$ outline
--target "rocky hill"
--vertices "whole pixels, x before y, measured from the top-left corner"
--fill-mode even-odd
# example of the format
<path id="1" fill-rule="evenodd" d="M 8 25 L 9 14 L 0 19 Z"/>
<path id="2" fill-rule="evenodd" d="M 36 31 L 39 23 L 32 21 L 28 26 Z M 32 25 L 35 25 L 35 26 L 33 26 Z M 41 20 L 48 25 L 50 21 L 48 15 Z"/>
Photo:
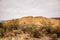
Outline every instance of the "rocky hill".
<path id="1" fill-rule="evenodd" d="M 32 17 L 34 16 L 29 16 L 20 18 L 16 19 L 8 20 L 2 22 L 3 25 L 9 25 L 13 24 L 11 25 L 15 24 L 19 25 L 24 24 L 34 24 L 38 26 L 43 26 L 43 24 L 44 24 L 48 25 L 49 23 L 54 24 L 52 26 L 54 27 L 60 24 L 60 20 L 57 20 L 53 18 L 48 18 L 40 16 Z"/>
<path id="2" fill-rule="evenodd" d="M 46 18 L 46 17 L 42 17 L 42 16 L 36 16 L 36 17 L 33 17 L 33 16 L 27 16 L 27 17 L 18 18 L 19 19 L 5 20 L 5 21 L 3 21 L 0 23 L 0 37 L 7 37 L 7 36 L 13 36 L 15 38 L 15 37 L 19 37 L 18 39 L 20 40 L 19 38 L 23 38 L 23 40 L 28 39 L 30 40 L 30 39 L 33 40 L 33 39 L 36 40 L 36 39 L 39 39 L 40 40 L 40 37 L 42 37 L 42 40 L 45 40 L 47 38 L 47 39 L 52 38 L 52 40 L 56 39 L 57 38 L 60 37 L 60 20 L 54 19 L 54 18 Z M 23 35 L 23 37 L 19 37 L 20 36 Z M 27 36 L 26 34 L 28 34 L 29 36 Z M 25 37 L 26 35 L 27 37 Z M 45 38 L 45 37 L 47 37 Z M 45 39 L 44 38 L 45 38 Z"/>

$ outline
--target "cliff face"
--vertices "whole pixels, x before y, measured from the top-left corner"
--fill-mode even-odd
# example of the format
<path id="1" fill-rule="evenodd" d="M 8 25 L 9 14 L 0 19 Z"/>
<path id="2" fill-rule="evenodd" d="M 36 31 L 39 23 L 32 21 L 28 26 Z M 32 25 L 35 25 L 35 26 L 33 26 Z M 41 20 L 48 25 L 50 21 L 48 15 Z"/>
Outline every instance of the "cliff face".
<path id="1" fill-rule="evenodd" d="M 47 24 L 51 23 L 53 27 L 60 25 L 60 20 L 53 19 L 51 18 L 47 18 L 40 16 L 32 17 L 34 16 L 26 16 L 28 17 L 24 17 L 17 19 L 11 20 L 7 20 L 2 22 L 3 25 L 11 25 L 15 24 L 19 25 L 24 24 L 34 24 L 38 26 L 49 25 Z"/>

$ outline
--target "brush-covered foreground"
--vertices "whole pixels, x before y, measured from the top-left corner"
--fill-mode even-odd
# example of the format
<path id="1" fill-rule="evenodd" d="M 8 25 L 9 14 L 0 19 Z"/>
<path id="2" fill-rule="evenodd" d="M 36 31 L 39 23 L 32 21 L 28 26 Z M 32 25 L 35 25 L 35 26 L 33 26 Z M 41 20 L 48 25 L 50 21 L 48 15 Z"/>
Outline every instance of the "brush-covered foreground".
<path id="1" fill-rule="evenodd" d="M 53 19 L 49 18 L 41 17 L 40 16 L 36 17 L 28 16 L 30 17 L 24 17 L 19 19 L 15 19 L 3 21 L 0 23 L 0 40 L 2 38 L 4 40 L 4 38 L 7 40 L 9 40 L 5 38 L 11 38 L 9 39 L 11 40 L 11 39 L 16 40 L 17 37 L 17 40 L 60 40 L 59 37 L 60 39 L 60 20 Z"/>

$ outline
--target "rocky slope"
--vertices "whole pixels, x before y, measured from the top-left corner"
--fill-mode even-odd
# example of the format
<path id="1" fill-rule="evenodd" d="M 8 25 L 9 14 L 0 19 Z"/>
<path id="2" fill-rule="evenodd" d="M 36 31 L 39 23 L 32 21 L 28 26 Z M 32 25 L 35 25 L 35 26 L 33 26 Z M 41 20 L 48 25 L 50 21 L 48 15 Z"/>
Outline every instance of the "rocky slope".
<path id="1" fill-rule="evenodd" d="M 43 24 L 44 24 L 48 25 L 49 23 L 54 24 L 52 26 L 54 27 L 60 25 L 60 20 L 53 19 L 51 18 L 47 18 L 40 16 L 32 17 L 34 16 L 29 16 L 20 18 L 16 19 L 8 20 L 2 22 L 3 25 L 9 25 L 13 24 L 11 25 L 15 24 L 19 25 L 24 24 L 34 24 L 38 26 L 43 26 Z"/>
<path id="2" fill-rule="evenodd" d="M 15 39 L 15 37 L 18 38 L 18 40 L 50 40 L 50 37 L 53 40 L 54 39 L 54 40 L 60 36 L 60 20 L 57 20 L 53 18 L 46 18 L 46 17 L 42 17 L 42 16 L 36 16 L 36 17 L 33 17 L 33 16 L 27 16 L 27 17 L 18 18 L 19 19 L 5 20 L 5 21 L 3 21 L 0 23 L 0 36 L 4 35 L 4 36 L 9 36 L 12 35 L 13 36 L 12 39 Z M 29 36 L 25 35 L 28 34 Z M 6 37 L 6 39 L 9 39 Z M 25 36 L 27 36 L 26 38 Z M 23 38 L 21 39 L 21 38 Z M 22 35 L 22 36 L 21 36 Z M 21 37 L 20 36 L 21 36 Z M 3 40 L 4 40 L 4 39 Z"/>

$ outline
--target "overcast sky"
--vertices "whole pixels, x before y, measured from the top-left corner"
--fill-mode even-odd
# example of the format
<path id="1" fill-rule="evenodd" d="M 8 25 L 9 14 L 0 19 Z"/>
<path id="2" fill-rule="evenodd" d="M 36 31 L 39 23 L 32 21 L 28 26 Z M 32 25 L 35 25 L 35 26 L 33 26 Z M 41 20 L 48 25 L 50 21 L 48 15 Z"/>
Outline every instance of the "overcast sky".
<path id="1" fill-rule="evenodd" d="M 23 16 L 38 16 L 51 17 L 60 17 L 60 0 L 0 0 L 0 20 L 11 19 L 15 18 L 19 18 Z"/>

